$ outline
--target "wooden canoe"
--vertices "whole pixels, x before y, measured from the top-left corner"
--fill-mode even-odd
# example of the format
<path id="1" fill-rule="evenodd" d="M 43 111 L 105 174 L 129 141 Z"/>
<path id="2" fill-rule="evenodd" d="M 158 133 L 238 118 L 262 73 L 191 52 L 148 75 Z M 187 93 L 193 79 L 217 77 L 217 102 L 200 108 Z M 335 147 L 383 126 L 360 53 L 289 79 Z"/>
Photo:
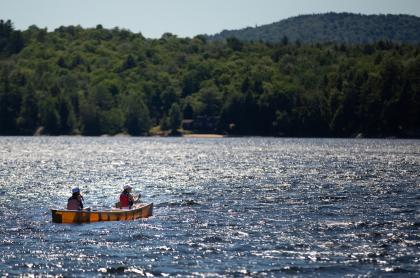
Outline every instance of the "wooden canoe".
<path id="1" fill-rule="evenodd" d="M 121 221 L 132 220 L 142 218 L 147 218 L 153 214 L 153 203 L 148 204 L 135 204 L 132 209 L 123 209 L 113 208 L 110 210 L 93 210 L 89 211 L 83 210 L 51 209 L 52 215 L 52 222 L 57 223 L 87 223 L 103 221 Z"/>

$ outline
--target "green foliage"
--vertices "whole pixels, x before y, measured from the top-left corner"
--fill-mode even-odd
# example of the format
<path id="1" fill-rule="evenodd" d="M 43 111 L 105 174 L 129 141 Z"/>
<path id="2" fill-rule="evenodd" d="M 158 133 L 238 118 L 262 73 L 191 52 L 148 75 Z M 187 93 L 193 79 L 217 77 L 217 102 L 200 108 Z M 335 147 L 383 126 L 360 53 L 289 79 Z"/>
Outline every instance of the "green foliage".
<path id="1" fill-rule="evenodd" d="M 176 130 L 181 127 L 182 118 L 188 119 L 188 128 L 198 132 L 217 132 L 239 135 L 300 136 L 329 136 L 346 137 L 361 134 L 372 137 L 396 136 L 407 137 L 420 137 L 420 46 L 380 41 L 366 44 L 326 43 L 313 45 L 293 43 L 297 37 L 281 34 L 279 43 L 245 42 L 233 37 L 226 42 L 209 41 L 202 35 L 192 39 L 180 38 L 168 33 L 156 40 L 146 39 L 141 35 L 116 28 L 108 30 L 99 25 L 91 29 L 84 29 L 79 26 L 61 27 L 52 32 L 32 26 L 21 33 L 25 47 L 18 52 L 10 52 L 11 33 L 16 32 L 11 23 L 2 21 L 2 32 L 9 34 L 6 40 L 0 40 L 2 54 L 0 58 L 0 135 L 32 134 L 40 127 L 44 127 L 44 133 L 53 135 L 70 134 L 96 135 L 126 133 L 133 135 L 147 135 L 151 127 L 159 125 L 161 130 Z M 346 23 L 348 14 L 336 19 Z"/>
<path id="2" fill-rule="evenodd" d="M 176 132 L 177 129 L 180 128 L 182 119 L 182 115 L 181 110 L 178 104 L 177 103 L 173 103 L 169 111 L 169 129 L 170 129 L 174 132 Z"/>
<path id="3" fill-rule="evenodd" d="M 53 135 L 59 135 L 60 133 L 60 121 L 61 123 L 60 115 L 58 112 L 57 107 L 57 103 L 56 98 L 45 98 L 40 104 L 41 116 L 41 120 L 45 129 L 46 134 Z"/>
<path id="4" fill-rule="evenodd" d="M 148 109 L 143 100 L 143 96 L 139 93 L 134 93 L 128 97 L 128 100 L 126 106 L 125 122 L 125 126 L 129 134 L 138 136 L 139 135 L 146 135 L 151 127 L 151 122 Z"/>
<path id="5" fill-rule="evenodd" d="M 238 30 L 226 31 L 208 37 L 209 40 L 226 40 L 230 46 L 233 38 L 243 41 L 258 41 L 273 42 L 277 43 L 282 42 L 285 46 L 290 42 L 296 42 L 296 46 L 302 43 L 323 43 L 327 42 L 344 43 L 372 43 L 380 40 L 416 44 L 420 43 L 420 18 L 414 16 L 402 15 L 365 15 L 346 13 L 327 13 L 325 14 L 303 15 L 287 19 L 274 23 L 253 28 L 250 27 Z"/>
<path id="6" fill-rule="evenodd" d="M 232 50 L 237 51 L 241 51 L 243 47 L 243 44 L 239 39 L 232 37 L 226 39 L 227 43 L 227 44 Z"/>
<path id="7" fill-rule="evenodd" d="M 37 127 L 38 121 L 38 113 L 37 100 L 35 96 L 35 93 L 32 87 L 29 85 L 24 93 L 19 116 L 16 121 L 18 129 L 22 135 L 33 135 Z"/>
<path id="8" fill-rule="evenodd" d="M 21 31 L 14 30 L 13 25 L 10 20 L 5 21 L 1 20 L 0 21 L 0 57 L 3 56 L 8 56 L 13 54 L 18 53 L 23 49 L 24 45 L 24 42 Z"/>

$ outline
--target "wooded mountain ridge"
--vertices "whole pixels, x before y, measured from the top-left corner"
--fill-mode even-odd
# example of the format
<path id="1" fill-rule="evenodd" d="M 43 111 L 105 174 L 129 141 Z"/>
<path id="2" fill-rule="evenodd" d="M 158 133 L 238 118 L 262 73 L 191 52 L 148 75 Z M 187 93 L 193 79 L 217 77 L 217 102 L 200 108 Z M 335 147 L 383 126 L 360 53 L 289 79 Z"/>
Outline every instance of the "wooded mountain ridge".
<path id="1" fill-rule="evenodd" d="M 289 18 L 275 23 L 259 26 L 246 28 L 238 30 L 226 30 L 214 35 L 208 36 L 209 40 L 222 40 L 230 37 L 234 37 L 240 40 L 248 41 L 281 42 L 285 37 L 291 42 L 298 41 L 302 43 L 323 43 L 330 42 L 350 44 L 369 43 L 375 42 L 380 40 L 404 43 L 416 44 L 420 43 L 420 18 L 415 16 L 405 15 L 367 15 L 347 13 L 326 13 L 322 14 L 303 15 Z"/>

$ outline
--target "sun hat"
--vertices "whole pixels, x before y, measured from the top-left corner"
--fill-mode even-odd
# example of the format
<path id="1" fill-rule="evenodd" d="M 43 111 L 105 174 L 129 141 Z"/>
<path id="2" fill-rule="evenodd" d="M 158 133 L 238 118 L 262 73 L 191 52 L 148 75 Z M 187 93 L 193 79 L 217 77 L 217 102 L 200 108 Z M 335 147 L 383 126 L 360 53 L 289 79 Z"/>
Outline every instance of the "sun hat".
<path id="1" fill-rule="evenodd" d="M 80 189 L 77 187 L 76 187 L 72 189 L 72 193 L 76 193 L 80 192 Z"/>

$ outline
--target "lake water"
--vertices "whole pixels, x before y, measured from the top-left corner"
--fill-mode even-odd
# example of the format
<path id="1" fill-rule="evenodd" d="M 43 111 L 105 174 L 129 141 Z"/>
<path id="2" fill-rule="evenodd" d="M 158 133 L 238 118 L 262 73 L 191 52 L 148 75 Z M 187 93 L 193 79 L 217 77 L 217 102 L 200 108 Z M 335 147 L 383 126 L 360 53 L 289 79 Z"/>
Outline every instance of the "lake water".
<path id="1" fill-rule="evenodd" d="M 58 275 L 75 277 L 113 275 L 138 276 L 265 276 L 271 277 L 286 276 L 401 276 L 412 277 L 420 275 L 420 140 L 298 139 L 248 138 L 198 139 L 191 138 L 63 137 L 0 137 L 0 275 Z M 72 187 L 79 186 L 85 198 L 85 205 L 98 208 L 109 206 L 117 200 L 122 187 L 127 184 L 134 186 L 134 191 L 143 193 L 144 200 L 155 203 L 154 216 L 146 220 L 71 225 L 51 223 L 50 207 L 64 207 Z"/>

